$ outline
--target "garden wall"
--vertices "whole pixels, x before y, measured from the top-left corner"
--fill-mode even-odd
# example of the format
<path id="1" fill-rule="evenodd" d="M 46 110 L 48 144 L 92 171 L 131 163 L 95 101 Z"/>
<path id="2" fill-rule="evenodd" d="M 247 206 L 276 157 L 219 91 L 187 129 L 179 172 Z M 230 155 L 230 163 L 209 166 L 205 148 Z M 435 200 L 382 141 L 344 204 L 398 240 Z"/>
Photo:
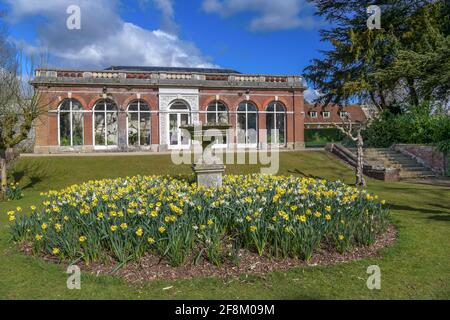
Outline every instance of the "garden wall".
<path id="1" fill-rule="evenodd" d="M 448 159 L 444 159 L 444 154 L 438 151 L 434 146 L 417 144 L 393 144 L 393 149 L 402 153 L 416 160 L 416 161 L 429 168 L 434 172 L 440 175 L 444 175 L 444 174 L 448 169 Z"/>

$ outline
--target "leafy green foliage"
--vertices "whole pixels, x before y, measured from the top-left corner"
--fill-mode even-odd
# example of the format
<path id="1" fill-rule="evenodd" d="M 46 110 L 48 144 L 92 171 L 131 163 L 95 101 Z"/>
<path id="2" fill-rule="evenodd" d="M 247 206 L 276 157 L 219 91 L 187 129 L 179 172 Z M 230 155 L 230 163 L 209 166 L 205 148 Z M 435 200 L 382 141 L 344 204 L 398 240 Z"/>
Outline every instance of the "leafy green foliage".
<path id="1" fill-rule="evenodd" d="M 393 144 L 398 143 L 421 144 L 435 144 L 443 147 L 441 151 L 445 151 L 446 141 L 450 140 L 450 116 L 443 114 L 430 114 L 428 106 L 423 104 L 402 115 L 394 115 L 389 112 L 384 112 L 379 117 L 372 121 L 368 127 L 363 132 L 365 141 L 367 146 L 378 147 L 389 147 Z"/>
<path id="2" fill-rule="evenodd" d="M 335 142 L 341 142 L 345 137 L 342 132 L 335 128 L 322 128 L 318 129 L 305 129 L 305 142 L 306 146 L 310 147 L 323 146 L 328 143 Z"/>
<path id="3" fill-rule="evenodd" d="M 16 217 L 16 211 L 8 212 L 13 241 L 30 241 L 35 253 L 53 254 L 62 258 L 96 261 L 111 256 L 121 263 L 138 259 L 148 252 L 164 257 L 174 266 L 184 265 L 189 257 L 204 255 L 213 263 L 220 264 L 238 248 L 243 248 L 272 257 L 297 257 L 308 260 L 321 243 L 333 246 L 342 253 L 354 245 L 372 245 L 375 239 L 386 227 L 389 211 L 377 197 L 365 191 L 337 182 L 304 178 L 253 175 L 249 176 L 225 176 L 223 186 L 218 190 L 201 188 L 182 180 L 159 176 L 93 181 L 80 185 L 75 185 L 60 191 L 50 191 L 44 195 L 42 208 L 33 207 L 31 216 L 21 215 Z"/>
<path id="4" fill-rule="evenodd" d="M 11 183 L 7 186 L 5 196 L 6 194 L 6 199 L 10 201 L 15 200 L 19 200 L 24 197 L 23 190 L 19 184 L 20 183 Z"/>
<path id="5" fill-rule="evenodd" d="M 305 77 L 323 94 L 318 101 L 326 104 L 331 103 L 342 104 L 354 101 L 369 102 L 381 109 L 399 113 L 411 105 L 417 105 L 424 100 L 444 102 L 449 96 L 450 58 L 449 18 L 450 2 L 442 0 L 431 1 L 384 1 L 377 3 L 381 9 L 381 29 L 370 30 L 365 23 L 369 16 L 366 11 L 368 6 L 375 3 L 371 1 L 346 0 L 310 0 L 318 7 L 318 14 L 326 19 L 332 27 L 321 30 L 322 40 L 332 44 L 332 49 L 323 53 L 323 58 L 313 60 L 310 66 L 305 69 Z"/>

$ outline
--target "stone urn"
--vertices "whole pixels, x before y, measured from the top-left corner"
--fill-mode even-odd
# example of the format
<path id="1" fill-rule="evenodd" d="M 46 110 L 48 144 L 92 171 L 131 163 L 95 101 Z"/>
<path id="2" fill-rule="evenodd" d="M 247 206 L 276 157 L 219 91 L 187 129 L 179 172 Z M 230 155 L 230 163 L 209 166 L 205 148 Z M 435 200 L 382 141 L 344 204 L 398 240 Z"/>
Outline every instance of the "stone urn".
<path id="1" fill-rule="evenodd" d="M 179 127 L 189 132 L 193 141 L 199 142 L 201 150 L 195 150 L 196 146 L 193 144 L 195 159 L 192 168 L 196 176 L 198 185 L 208 188 L 217 188 L 222 186 L 222 177 L 225 170 L 225 166 L 222 160 L 206 152 L 208 146 L 210 146 L 218 138 L 227 136 L 227 130 L 232 126 L 229 124 L 204 124 L 184 125 Z"/>

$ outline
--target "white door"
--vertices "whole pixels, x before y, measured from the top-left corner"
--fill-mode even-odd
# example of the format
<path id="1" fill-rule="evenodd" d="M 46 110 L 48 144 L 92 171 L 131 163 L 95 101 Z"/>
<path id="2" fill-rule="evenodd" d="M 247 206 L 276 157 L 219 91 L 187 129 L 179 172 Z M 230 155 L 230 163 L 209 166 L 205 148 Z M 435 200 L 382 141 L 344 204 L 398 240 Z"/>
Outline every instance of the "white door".
<path id="1" fill-rule="evenodd" d="M 169 149 L 181 149 L 190 147 L 190 134 L 185 130 L 181 130 L 179 126 L 190 124 L 190 118 L 189 113 L 183 113 L 177 112 L 179 113 L 169 113 Z"/>

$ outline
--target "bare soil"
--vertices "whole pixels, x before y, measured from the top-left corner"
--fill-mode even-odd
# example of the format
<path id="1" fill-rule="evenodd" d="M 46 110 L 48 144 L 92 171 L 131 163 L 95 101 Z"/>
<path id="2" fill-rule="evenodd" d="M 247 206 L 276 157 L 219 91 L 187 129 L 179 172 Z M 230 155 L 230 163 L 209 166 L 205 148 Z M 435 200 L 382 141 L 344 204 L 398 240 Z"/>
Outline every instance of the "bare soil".
<path id="1" fill-rule="evenodd" d="M 342 254 L 331 249 L 324 247 L 316 251 L 309 262 L 296 258 L 277 259 L 259 255 L 247 250 L 242 250 L 238 253 L 239 261 L 237 265 L 228 260 L 218 267 L 202 257 L 195 265 L 192 259 L 184 265 L 179 267 L 173 267 L 165 260 L 153 254 L 147 254 L 137 262 L 130 262 L 118 269 L 117 261 L 112 259 L 106 262 L 85 263 L 80 261 L 76 264 L 84 271 L 97 275 L 108 274 L 121 277 L 131 283 L 140 283 L 155 280 L 189 279 L 201 277 L 213 277 L 226 278 L 238 276 L 244 274 L 262 275 L 274 271 L 285 271 L 295 267 L 314 266 L 324 266 L 360 260 L 365 258 L 378 256 L 380 249 L 390 246 L 394 243 L 397 235 L 396 229 L 391 225 L 384 234 L 380 235 L 371 247 L 356 247 Z M 53 256 L 47 255 L 43 259 L 55 263 L 64 263 Z M 32 254 L 30 245 L 24 244 L 21 250 L 30 255 Z"/>

